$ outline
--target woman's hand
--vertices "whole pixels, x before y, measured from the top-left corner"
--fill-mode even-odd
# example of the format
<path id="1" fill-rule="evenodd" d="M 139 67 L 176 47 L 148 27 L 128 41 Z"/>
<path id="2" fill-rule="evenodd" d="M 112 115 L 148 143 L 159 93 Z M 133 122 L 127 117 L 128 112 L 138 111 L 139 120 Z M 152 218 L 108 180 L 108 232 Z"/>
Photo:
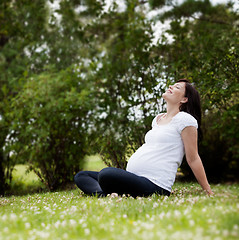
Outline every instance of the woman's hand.
<path id="1" fill-rule="evenodd" d="M 213 196 L 214 194 L 214 192 L 212 192 L 211 188 L 207 190 L 204 190 L 207 195 L 209 196 Z"/>

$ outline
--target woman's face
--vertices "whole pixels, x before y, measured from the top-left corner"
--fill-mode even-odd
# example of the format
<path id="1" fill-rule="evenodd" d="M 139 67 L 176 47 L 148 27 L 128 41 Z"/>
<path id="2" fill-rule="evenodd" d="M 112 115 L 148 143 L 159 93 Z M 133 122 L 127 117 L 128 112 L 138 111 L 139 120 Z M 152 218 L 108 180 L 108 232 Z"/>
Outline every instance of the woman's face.
<path id="1" fill-rule="evenodd" d="M 183 103 L 187 102 L 187 97 L 185 97 L 185 86 L 186 86 L 185 82 L 179 82 L 172 85 L 170 85 L 168 89 L 166 91 L 162 96 L 165 100 L 167 102 L 173 103 L 181 105 Z"/>

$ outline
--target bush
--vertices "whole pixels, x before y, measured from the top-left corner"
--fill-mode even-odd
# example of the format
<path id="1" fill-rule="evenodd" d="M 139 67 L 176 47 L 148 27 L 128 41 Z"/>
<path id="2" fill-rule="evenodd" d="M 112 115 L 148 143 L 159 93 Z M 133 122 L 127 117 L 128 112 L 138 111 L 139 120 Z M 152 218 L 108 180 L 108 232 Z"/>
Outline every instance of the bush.
<path id="1" fill-rule="evenodd" d="M 15 98 L 12 103 L 12 111 L 10 114 L 12 121 L 12 126 L 11 133 L 8 144 L 8 148 L 19 161 L 28 163 L 31 170 L 33 170 L 48 187 L 49 189 L 53 190 L 66 183 L 73 180 L 73 176 L 78 170 L 82 168 L 84 162 L 83 160 L 87 150 L 86 144 L 87 140 L 87 128 L 88 120 L 87 115 L 90 102 L 90 93 L 85 82 L 81 81 L 74 72 L 72 68 L 56 74 L 54 73 L 43 74 L 29 78 L 26 83 L 23 89 Z"/>

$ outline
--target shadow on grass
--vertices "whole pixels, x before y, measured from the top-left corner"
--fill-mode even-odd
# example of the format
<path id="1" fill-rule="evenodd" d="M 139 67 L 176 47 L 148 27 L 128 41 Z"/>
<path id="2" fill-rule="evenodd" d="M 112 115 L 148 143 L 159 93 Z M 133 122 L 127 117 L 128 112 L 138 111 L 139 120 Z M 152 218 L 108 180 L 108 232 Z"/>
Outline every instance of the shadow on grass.
<path id="1" fill-rule="evenodd" d="M 65 191 L 69 191 L 75 189 L 76 189 L 76 187 L 74 183 L 69 183 L 62 187 L 53 191 L 49 190 L 43 183 L 39 182 L 32 182 L 31 184 L 27 184 L 22 181 L 12 181 L 5 194 L 6 197 L 13 196 L 20 196 L 29 195 L 37 193 L 42 193 L 58 191 L 57 192 Z"/>
<path id="2" fill-rule="evenodd" d="M 40 193 L 47 192 L 48 190 L 44 185 L 38 182 L 32 182 L 31 184 L 27 184 L 21 181 L 16 181 L 14 179 L 8 187 L 6 191 L 5 196 L 9 196 L 13 195 L 18 196 L 26 195 L 36 193 Z"/>

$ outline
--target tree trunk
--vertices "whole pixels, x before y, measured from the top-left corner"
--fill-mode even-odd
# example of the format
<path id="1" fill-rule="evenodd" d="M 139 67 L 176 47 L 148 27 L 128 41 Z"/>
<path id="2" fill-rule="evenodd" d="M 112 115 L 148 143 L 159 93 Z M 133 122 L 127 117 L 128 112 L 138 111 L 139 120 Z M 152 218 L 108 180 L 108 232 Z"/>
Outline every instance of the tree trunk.
<path id="1" fill-rule="evenodd" d="M 0 153 L 0 196 L 4 196 L 5 192 L 5 188 L 6 186 L 5 181 L 5 177 L 3 163 L 4 159 L 3 158 L 3 154 L 1 150 Z"/>

